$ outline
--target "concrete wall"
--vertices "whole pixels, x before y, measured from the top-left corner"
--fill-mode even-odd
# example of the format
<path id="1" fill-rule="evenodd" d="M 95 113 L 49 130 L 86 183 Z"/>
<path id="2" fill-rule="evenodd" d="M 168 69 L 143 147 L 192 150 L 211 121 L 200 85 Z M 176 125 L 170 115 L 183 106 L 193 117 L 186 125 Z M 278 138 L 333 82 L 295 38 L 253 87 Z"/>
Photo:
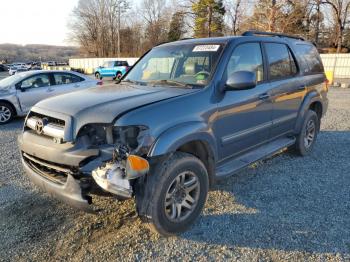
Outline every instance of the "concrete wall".
<path id="1" fill-rule="evenodd" d="M 350 54 L 348 53 L 346 54 L 321 54 L 321 58 L 324 66 L 327 77 L 330 81 L 331 83 L 335 82 L 344 83 L 349 83 L 350 81 Z"/>

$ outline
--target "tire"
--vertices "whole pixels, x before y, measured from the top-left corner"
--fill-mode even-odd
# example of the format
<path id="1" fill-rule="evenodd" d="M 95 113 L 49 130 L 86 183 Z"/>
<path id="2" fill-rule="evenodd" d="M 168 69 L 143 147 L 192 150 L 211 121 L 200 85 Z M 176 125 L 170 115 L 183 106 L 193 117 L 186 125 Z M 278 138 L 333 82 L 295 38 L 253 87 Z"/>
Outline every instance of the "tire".
<path id="1" fill-rule="evenodd" d="M 13 118 L 15 115 L 15 113 L 13 107 L 8 103 L 0 102 L 0 125 L 6 124 L 10 122 Z"/>
<path id="2" fill-rule="evenodd" d="M 101 80 L 102 80 L 102 78 L 100 74 L 101 73 L 96 72 L 98 73 L 95 73 L 95 75 L 96 79 Z"/>
<path id="3" fill-rule="evenodd" d="M 157 165 L 154 172 L 148 176 L 152 178 L 145 183 L 145 191 L 143 195 L 143 199 L 137 199 L 138 206 L 146 204 L 148 207 L 145 216 L 151 228 L 160 234 L 166 236 L 176 235 L 187 230 L 199 216 L 205 204 L 208 192 L 209 183 L 207 170 L 202 162 L 197 158 L 190 154 L 180 152 L 176 152 L 167 159 Z"/>
<path id="4" fill-rule="evenodd" d="M 297 137 L 293 152 L 301 156 L 305 156 L 309 154 L 312 150 L 316 141 L 317 137 L 320 127 L 320 120 L 315 112 L 311 110 L 308 110 L 305 115 L 301 130 L 301 131 Z M 312 131 L 311 133 L 309 132 Z"/>
<path id="5" fill-rule="evenodd" d="M 115 76 L 114 78 L 113 76 L 113 80 L 115 80 L 119 81 L 122 77 L 123 76 L 121 72 L 117 72 Z"/>

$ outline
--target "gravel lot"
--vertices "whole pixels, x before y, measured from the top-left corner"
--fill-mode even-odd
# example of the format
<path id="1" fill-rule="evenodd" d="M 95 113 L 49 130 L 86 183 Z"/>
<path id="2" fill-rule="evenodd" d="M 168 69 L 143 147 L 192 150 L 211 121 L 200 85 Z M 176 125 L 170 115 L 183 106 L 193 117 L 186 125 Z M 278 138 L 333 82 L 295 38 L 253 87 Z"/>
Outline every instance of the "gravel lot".
<path id="1" fill-rule="evenodd" d="M 350 90 L 333 89 L 329 94 L 330 107 L 322 127 L 315 150 L 310 156 L 303 158 L 286 153 L 277 155 L 265 161 L 256 163 L 246 170 L 218 184 L 210 194 L 203 214 L 190 231 L 177 237 L 165 238 L 152 233 L 134 214 L 134 201 L 116 202 L 109 199 L 99 198 L 94 200 L 103 210 L 98 214 L 88 214 L 76 211 L 52 199 L 32 187 L 23 174 L 20 163 L 16 140 L 24 120 L 20 119 L 0 128 L 0 261 L 46 261 L 50 260 L 93 261 L 106 259 L 119 261 L 144 260 L 162 260 L 269 261 L 350 261 L 350 178 L 349 174 L 350 138 Z"/>

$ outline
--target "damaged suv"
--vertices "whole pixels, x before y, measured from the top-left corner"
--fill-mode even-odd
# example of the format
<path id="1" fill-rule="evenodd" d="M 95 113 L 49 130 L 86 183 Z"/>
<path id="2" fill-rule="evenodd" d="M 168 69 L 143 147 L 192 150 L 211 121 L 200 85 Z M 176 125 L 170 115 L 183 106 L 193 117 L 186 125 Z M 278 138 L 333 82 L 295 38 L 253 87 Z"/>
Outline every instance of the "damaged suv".
<path id="1" fill-rule="evenodd" d="M 256 161 L 289 147 L 301 155 L 307 155 L 312 149 L 319 131 L 321 118 L 327 110 L 327 83 L 320 57 L 315 47 L 302 39 L 285 35 L 250 31 L 239 37 L 230 37 L 183 40 L 156 46 L 144 55 L 123 78 L 119 83 L 103 88 L 94 88 L 48 99 L 40 102 L 31 109 L 25 121 L 23 133 L 19 138 L 23 166 L 27 174 L 34 183 L 56 197 L 80 209 L 92 210 L 92 195 L 107 194 L 118 199 L 135 197 L 138 214 L 152 225 L 161 234 L 170 235 L 186 231 L 201 213 L 207 197 L 208 190 L 217 179 L 229 176 Z"/>

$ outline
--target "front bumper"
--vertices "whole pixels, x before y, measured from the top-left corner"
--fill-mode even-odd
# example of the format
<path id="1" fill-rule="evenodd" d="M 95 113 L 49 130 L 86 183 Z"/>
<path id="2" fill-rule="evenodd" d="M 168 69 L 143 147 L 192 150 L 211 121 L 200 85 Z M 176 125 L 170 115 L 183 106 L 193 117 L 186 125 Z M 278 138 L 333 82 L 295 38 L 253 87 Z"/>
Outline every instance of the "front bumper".
<path id="1" fill-rule="evenodd" d="M 59 199 L 68 204 L 74 207 L 87 212 L 93 212 L 91 205 L 90 207 L 91 201 L 91 197 L 86 195 L 84 196 L 81 189 L 80 181 L 75 179 L 72 175 L 68 174 L 66 182 L 62 185 L 51 181 L 42 176 L 34 171 L 24 159 L 22 155 L 22 164 L 27 175 L 33 183 L 42 189 L 47 192 L 52 196 Z"/>

